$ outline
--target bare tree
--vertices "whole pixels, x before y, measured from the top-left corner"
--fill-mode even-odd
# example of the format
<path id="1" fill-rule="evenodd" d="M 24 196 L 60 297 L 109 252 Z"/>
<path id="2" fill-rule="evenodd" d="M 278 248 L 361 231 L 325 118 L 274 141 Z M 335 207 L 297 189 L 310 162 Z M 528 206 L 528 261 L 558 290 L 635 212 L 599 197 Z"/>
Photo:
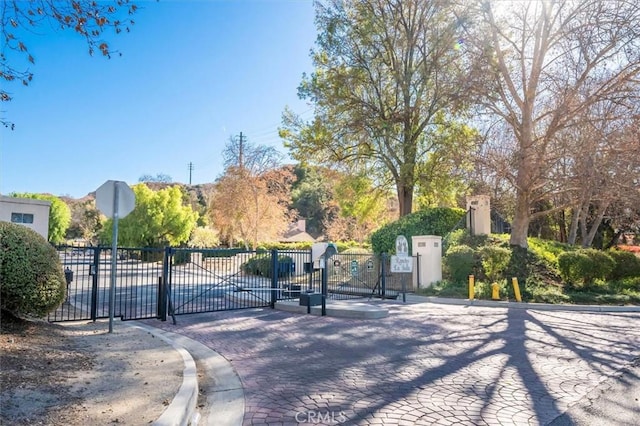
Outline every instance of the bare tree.
<path id="1" fill-rule="evenodd" d="M 587 247 L 592 245 L 595 236 L 604 218 L 616 208 L 628 203 L 624 201 L 637 199 L 638 187 L 638 176 L 640 176 L 640 142 L 637 131 L 637 121 L 628 117 L 626 107 L 621 112 L 618 104 L 595 105 L 588 112 L 582 126 L 572 129 L 571 134 L 575 139 L 567 144 L 573 149 L 569 157 L 570 177 L 567 186 L 573 189 L 572 198 L 572 217 L 568 240 L 570 244 L 575 244 L 579 230 L 582 246 Z"/>
<path id="2" fill-rule="evenodd" d="M 484 1 L 480 3 L 478 25 L 473 27 L 465 48 L 483 58 L 480 66 L 485 77 L 477 86 L 480 104 L 489 112 L 499 116 L 514 142 L 508 156 L 509 167 L 502 167 L 506 177 L 515 189 L 516 195 L 510 244 L 526 248 L 528 228 L 532 219 L 550 213 L 549 210 L 532 213 L 532 205 L 541 200 L 545 200 L 567 189 L 550 178 L 563 158 L 562 138 L 558 136 L 563 130 L 580 125 L 584 112 L 595 104 L 607 101 L 630 105 L 639 98 L 640 54 L 640 3 L 627 0 L 541 0 L 532 2 Z"/>
<path id="3" fill-rule="evenodd" d="M 282 155 L 272 147 L 252 145 L 243 140 L 231 138 L 223 152 L 226 173 L 217 180 L 211 202 L 210 209 L 212 222 L 215 227 L 230 244 L 240 239 L 246 247 L 256 249 L 259 242 L 274 240 L 283 233 L 289 222 L 288 208 L 291 198 L 287 183 L 294 179 L 293 173 L 284 169 L 279 174 L 274 171 Z"/>

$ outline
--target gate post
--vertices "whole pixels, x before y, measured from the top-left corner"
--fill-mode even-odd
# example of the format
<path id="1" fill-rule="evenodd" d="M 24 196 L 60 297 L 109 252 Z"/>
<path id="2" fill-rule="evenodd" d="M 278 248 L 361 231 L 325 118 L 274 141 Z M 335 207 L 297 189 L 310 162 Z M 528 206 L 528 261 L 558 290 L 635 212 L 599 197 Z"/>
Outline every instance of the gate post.
<path id="1" fill-rule="evenodd" d="M 163 259 L 162 276 L 158 277 L 157 312 L 157 317 L 162 321 L 166 321 L 167 317 L 167 288 L 169 280 L 169 270 L 171 262 L 171 247 L 165 247 L 164 252 Z"/>
<path id="2" fill-rule="evenodd" d="M 328 276 L 327 272 L 328 266 L 328 262 L 329 258 L 327 257 L 325 252 L 323 256 L 324 267 L 321 270 L 321 295 L 322 293 L 321 300 L 321 316 L 326 316 L 326 301 L 328 293 Z"/>
<path id="3" fill-rule="evenodd" d="M 163 277 L 159 275 L 158 279 L 157 298 L 157 318 L 162 321 L 166 321 L 166 294 L 165 290 Z"/>
<path id="4" fill-rule="evenodd" d="M 384 300 L 386 293 L 386 260 L 387 256 L 386 253 L 382 253 L 381 256 L 381 285 L 382 293 L 381 295 Z"/>
<path id="5" fill-rule="evenodd" d="M 92 277 L 92 284 L 91 301 L 90 314 L 91 320 L 95 322 L 97 318 L 98 291 L 99 268 L 101 247 L 99 246 L 94 248 L 93 255 L 93 263 L 90 267 L 90 271 L 89 272 Z"/>
<path id="6" fill-rule="evenodd" d="M 275 304 L 277 299 L 278 279 L 279 270 L 278 253 L 277 249 L 271 249 L 271 269 L 272 273 L 271 282 L 271 288 L 270 307 L 275 310 Z"/>

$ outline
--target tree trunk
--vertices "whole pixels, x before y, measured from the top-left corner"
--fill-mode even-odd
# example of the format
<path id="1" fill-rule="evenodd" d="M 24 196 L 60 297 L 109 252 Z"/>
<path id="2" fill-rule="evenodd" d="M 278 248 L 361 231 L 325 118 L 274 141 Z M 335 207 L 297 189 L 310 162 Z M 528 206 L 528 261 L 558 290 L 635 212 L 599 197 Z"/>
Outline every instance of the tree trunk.
<path id="1" fill-rule="evenodd" d="M 399 182 L 397 193 L 398 191 L 399 211 L 399 217 L 404 217 L 412 212 L 413 192 L 413 187 L 409 185 L 405 185 Z"/>
<path id="2" fill-rule="evenodd" d="M 568 239 L 568 244 L 573 245 L 575 244 L 577 237 L 578 224 L 580 219 L 580 214 L 581 208 L 574 208 L 573 211 Z"/>
<path id="3" fill-rule="evenodd" d="M 603 206 L 600 207 L 597 215 L 594 221 L 591 225 L 591 228 L 587 234 L 583 236 L 583 244 L 582 242 L 583 247 L 590 247 L 593 243 L 594 238 L 602 222 L 605 213 L 610 203 L 605 202 Z"/>
<path id="4" fill-rule="evenodd" d="M 535 183 L 534 173 L 537 163 L 537 158 L 541 157 L 541 153 L 536 153 L 534 148 L 533 137 L 533 130 L 532 109 L 533 95 L 522 105 L 522 122 L 520 126 L 520 131 L 521 137 L 519 143 L 519 150 L 516 156 L 516 166 L 517 170 L 516 181 L 516 202 L 514 219 L 511 232 L 510 244 L 524 248 L 528 247 L 527 237 L 531 218 L 530 214 L 532 193 Z M 530 89 L 535 90 L 534 85 Z"/>
<path id="5" fill-rule="evenodd" d="M 566 216 L 566 215 L 565 211 L 564 209 L 559 212 L 558 224 L 559 222 L 559 233 L 558 237 L 560 242 L 565 243 L 567 242 Z"/>
<path id="6" fill-rule="evenodd" d="M 529 203 L 527 197 L 522 194 L 518 191 L 514 221 L 511 225 L 511 231 L 510 244 L 524 248 L 528 248 L 528 243 L 527 239 L 530 220 L 529 211 Z"/>

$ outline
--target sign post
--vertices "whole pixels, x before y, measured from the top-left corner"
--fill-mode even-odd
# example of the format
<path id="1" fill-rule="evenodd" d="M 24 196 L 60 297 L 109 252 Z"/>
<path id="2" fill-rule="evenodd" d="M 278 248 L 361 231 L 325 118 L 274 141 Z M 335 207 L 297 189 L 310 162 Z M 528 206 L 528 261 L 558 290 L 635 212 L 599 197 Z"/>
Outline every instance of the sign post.
<path id="1" fill-rule="evenodd" d="M 409 273 L 413 272 L 413 258 L 408 255 L 408 241 L 404 235 L 398 235 L 395 242 L 396 251 L 396 255 L 391 256 L 391 273 Z M 406 276 L 402 276 L 402 283 L 403 303 L 406 303 Z"/>
<path id="2" fill-rule="evenodd" d="M 117 266 L 117 248 L 118 224 L 119 218 L 127 216 L 135 207 L 135 194 L 125 182 L 119 181 L 108 180 L 96 190 L 96 206 L 105 215 L 113 220 L 112 244 L 111 257 L 111 269 L 109 299 L 109 333 L 113 333 L 113 322 L 115 306 L 115 289 Z"/>

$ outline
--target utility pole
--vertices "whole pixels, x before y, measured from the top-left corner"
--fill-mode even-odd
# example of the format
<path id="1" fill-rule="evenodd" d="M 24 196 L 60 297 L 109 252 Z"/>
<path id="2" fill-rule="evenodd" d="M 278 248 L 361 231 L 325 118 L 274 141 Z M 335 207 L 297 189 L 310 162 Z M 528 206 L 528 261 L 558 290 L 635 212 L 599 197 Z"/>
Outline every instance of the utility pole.
<path id="1" fill-rule="evenodd" d="M 240 132 L 239 139 L 239 166 L 241 170 L 243 167 L 243 144 L 245 137 L 242 132 Z"/>
<path id="2" fill-rule="evenodd" d="M 191 162 L 188 163 L 189 177 L 189 185 L 193 184 L 192 183 L 192 172 L 194 169 L 194 164 Z"/>

